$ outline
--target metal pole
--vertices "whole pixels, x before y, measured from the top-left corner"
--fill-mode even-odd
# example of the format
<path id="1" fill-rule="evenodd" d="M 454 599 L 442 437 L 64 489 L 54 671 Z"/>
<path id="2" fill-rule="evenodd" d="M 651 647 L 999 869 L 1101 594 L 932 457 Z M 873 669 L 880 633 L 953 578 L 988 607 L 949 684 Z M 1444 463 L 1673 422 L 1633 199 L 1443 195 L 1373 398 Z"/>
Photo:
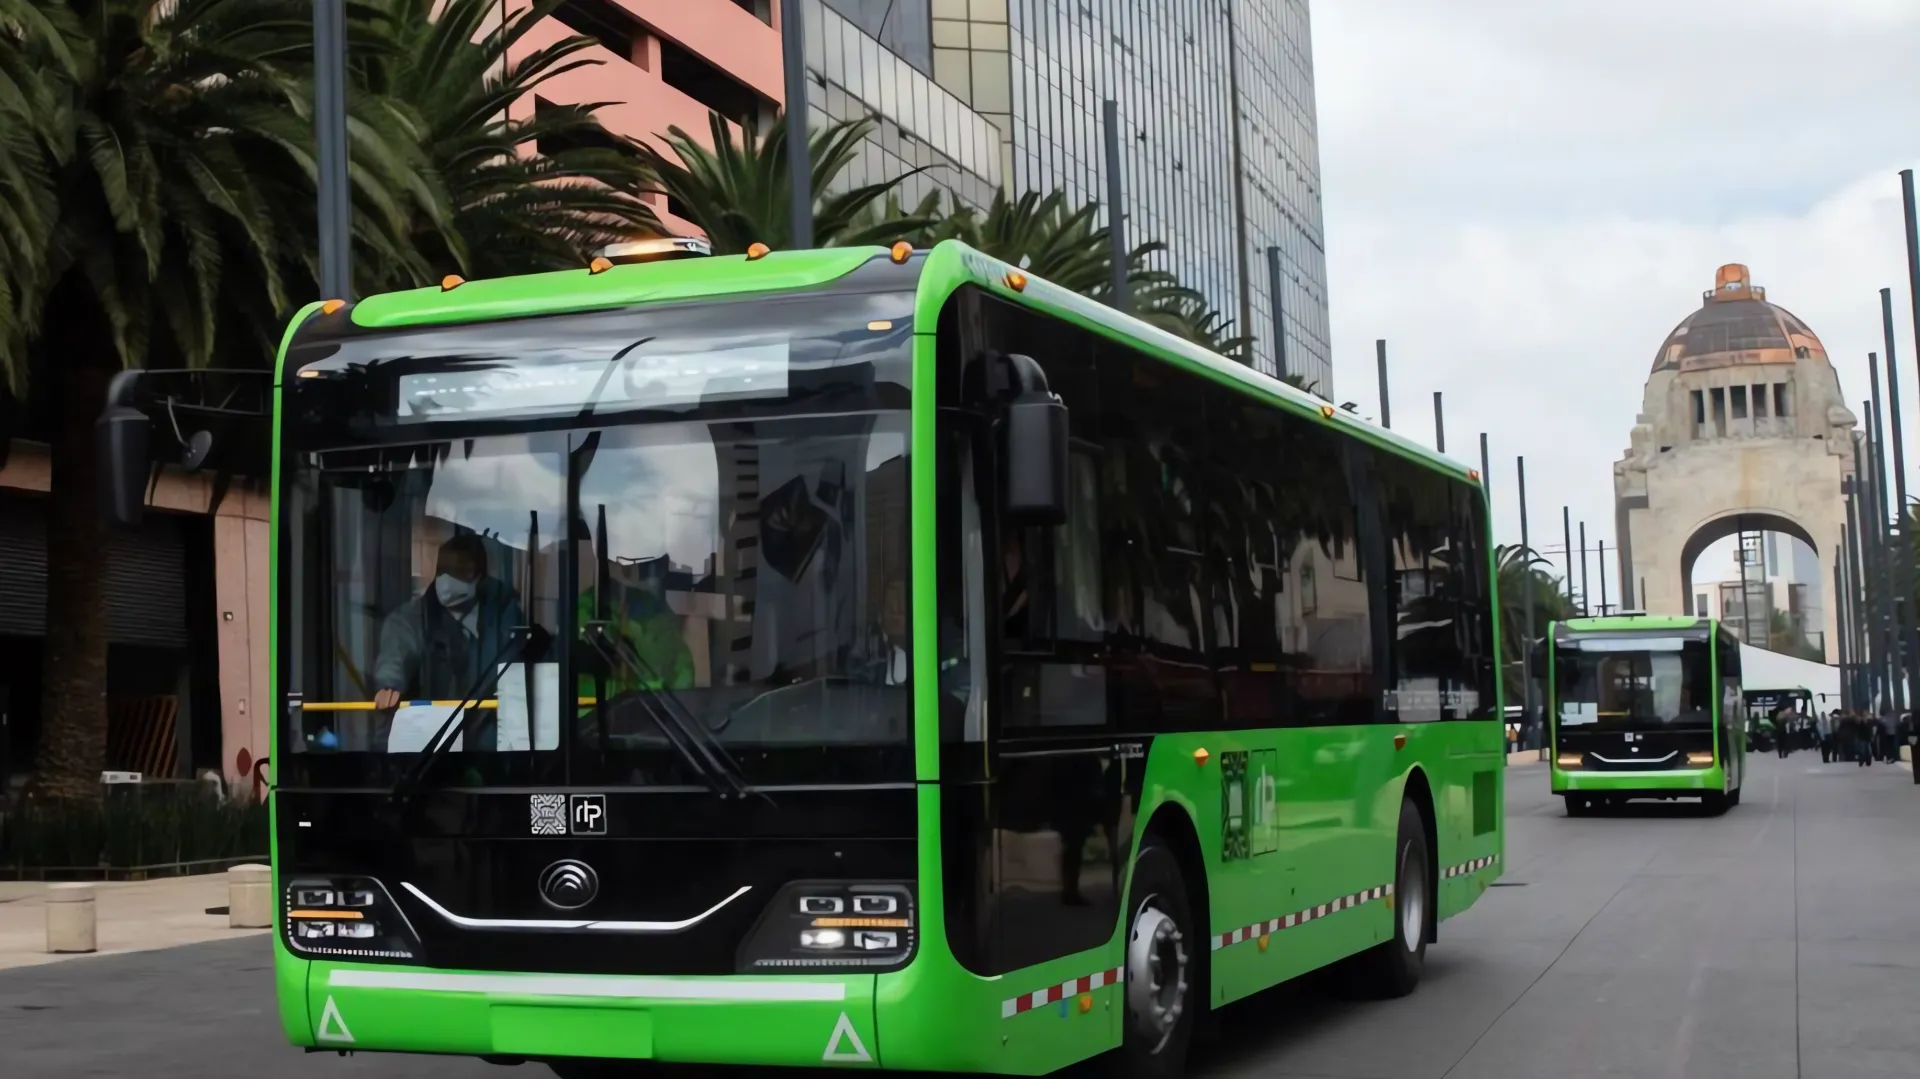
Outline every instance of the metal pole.
<path id="1" fill-rule="evenodd" d="M 813 248 L 813 197 L 808 121 L 809 111 L 805 65 L 802 0 L 781 0 L 780 10 L 785 102 L 785 144 L 790 176 L 790 248 L 798 250 Z"/>
<path id="2" fill-rule="evenodd" d="M 1846 629 L 1846 615 L 1843 566 L 1840 550 L 1836 545 L 1832 553 L 1833 587 L 1833 597 L 1836 631 L 1834 643 L 1842 677 L 1842 693 L 1841 708 L 1851 708 L 1850 697 L 1851 668 Z"/>
<path id="3" fill-rule="evenodd" d="M 1247 178 L 1243 148 L 1243 100 L 1239 74 L 1240 62 L 1235 5 L 1232 0 L 1225 2 L 1228 59 L 1230 142 L 1236 233 L 1236 267 L 1239 296 L 1238 323 L 1244 334 L 1252 335 L 1252 327 L 1250 251 L 1246 192 Z M 1250 338 L 1245 361 L 1250 367 L 1253 363 Z"/>
<path id="4" fill-rule="evenodd" d="M 1579 608 L 1583 616 L 1589 615 L 1588 599 L 1589 595 L 1587 574 L 1588 552 L 1584 521 L 1579 523 L 1580 575 L 1580 585 Z"/>
<path id="5" fill-rule="evenodd" d="M 1482 465 L 1481 469 L 1482 483 L 1487 493 L 1489 508 L 1491 504 L 1491 476 L 1489 450 L 1488 435 L 1483 431 L 1479 436 Z"/>
<path id="6" fill-rule="evenodd" d="M 1597 557 L 1600 582 L 1600 595 L 1601 599 L 1600 610 L 1603 617 L 1609 613 L 1611 605 L 1608 599 L 1607 578 L 1605 560 L 1606 545 L 1603 539 L 1598 541 Z"/>
<path id="7" fill-rule="evenodd" d="M 1915 581 L 1907 490 L 1902 418 L 1898 384 L 1900 380 L 1896 358 L 1891 290 L 1883 287 L 1880 291 L 1884 341 L 1895 494 L 1892 517 L 1897 531 L 1895 558 L 1897 577 L 1894 595 L 1903 668 L 1909 671 L 1920 670 L 1920 629 L 1915 626 L 1920 614 L 1914 609 Z"/>
<path id="8" fill-rule="evenodd" d="M 1381 423 L 1384 428 L 1391 428 L 1389 383 L 1386 341 L 1382 339 L 1376 339 L 1378 385 L 1381 419 Z"/>
<path id="9" fill-rule="evenodd" d="M 1120 123 L 1116 99 L 1106 99 L 1103 103 L 1103 132 L 1105 144 L 1105 162 L 1113 304 L 1116 309 L 1126 311 L 1129 307 L 1128 282 L 1128 252 L 1124 232 L 1124 190 L 1122 179 Z"/>
<path id="10" fill-rule="evenodd" d="M 1281 263 L 1281 252 L 1279 246 L 1269 246 L 1267 250 L 1271 315 L 1273 327 L 1274 353 L 1277 372 L 1282 376 L 1292 373 L 1288 367 L 1284 311 L 1283 277 Z"/>
<path id="11" fill-rule="evenodd" d="M 1435 428 L 1436 450 L 1440 453 L 1445 453 L 1445 440 L 1443 406 L 1443 395 L 1441 391 L 1434 391 L 1433 398 Z"/>
<path id="12" fill-rule="evenodd" d="M 1534 642 L 1534 620 L 1532 551 L 1529 538 L 1524 463 L 1524 455 L 1516 458 L 1523 570 L 1522 591 L 1524 637 L 1521 652 L 1521 669 L 1523 688 L 1523 727 L 1534 722 L 1533 713 L 1533 688 L 1528 662 Z M 1382 386 L 1383 402 L 1385 397 L 1384 342 L 1381 342 Z"/>
<path id="13" fill-rule="evenodd" d="M 1858 477 L 1858 461 L 1864 452 L 1856 436 L 1855 474 L 1844 477 L 1843 488 L 1846 516 L 1845 534 L 1848 575 L 1848 599 L 1851 612 L 1850 624 L 1853 637 L 1850 650 L 1863 682 L 1863 696 L 1870 700 L 1873 659 L 1869 632 L 1870 617 L 1863 606 L 1865 591 L 1862 573 L 1864 553 L 1860 524 L 1862 518 L 1861 487 Z M 1858 706 L 1865 707 L 1867 701 L 1859 701 Z"/>
<path id="14" fill-rule="evenodd" d="M 1746 534 L 1744 517 L 1737 519 L 1737 562 L 1739 569 L 1740 618 L 1741 622 L 1740 636 L 1741 642 L 1750 646 L 1754 645 L 1752 629 L 1751 593 L 1747 573 L 1747 550 L 1745 542 Z"/>
<path id="15" fill-rule="evenodd" d="M 314 52 L 315 131 L 317 175 L 318 247 L 321 291 L 326 298 L 351 300 L 350 230 L 351 220 L 347 138 L 346 133 L 345 0 L 315 0 L 313 10 Z"/>
<path id="16" fill-rule="evenodd" d="M 1570 518 L 1570 508 L 1563 505 L 1563 546 L 1566 565 L 1566 593 L 1569 607 L 1572 608 L 1574 589 L 1574 576 L 1572 536 Z"/>
<path id="17" fill-rule="evenodd" d="M 1887 664 L 1891 707 L 1896 715 L 1904 710 L 1905 698 L 1903 643 L 1898 611 L 1901 606 L 1897 598 L 1901 577 L 1896 568 L 1898 561 L 1891 544 L 1887 472 L 1886 433 L 1882 408 L 1882 388 L 1877 354 L 1869 353 L 1874 451 L 1875 519 L 1880 576 L 1879 589 L 1884 620 L 1883 631 L 1887 636 Z"/>

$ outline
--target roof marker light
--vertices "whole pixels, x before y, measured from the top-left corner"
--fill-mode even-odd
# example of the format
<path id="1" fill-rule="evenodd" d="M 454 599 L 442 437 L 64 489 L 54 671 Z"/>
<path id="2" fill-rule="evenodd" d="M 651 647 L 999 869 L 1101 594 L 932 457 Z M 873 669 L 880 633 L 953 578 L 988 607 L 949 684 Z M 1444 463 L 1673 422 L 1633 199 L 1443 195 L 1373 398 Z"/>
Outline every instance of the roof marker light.
<path id="1" fill-rule="evenodd" d="M 904 240 L 893 244 L 890 250 L 890 258 L 894 263 L 899 264 L 906 262 L 913 252 L 913 246 Z"/>
<path id="2" fill-rule="evenodd" d="M 1468 477 L 1471 482 L 1477 483 L 1480 481 L 1481 477 L 1479 470 L 1475 469 L 1468 469 Z"/>
<path id="3" fill-rule="evenodd" d="M 770 248 L 763 243 L 756 242 L 749 245 L 746 252 L 746 259 L 749 261 L 754 261 L 764 257 L 770 252 Z"/>
<path id="4" fill-rule="evenodd" d="M 449 275 L 444 277 L 441 282 L 441 287 L 443 292 L 452 290 L 465 283 L 465 279 L 457 275 Z"/>
<path id="5" fill-rule="evenodd" d="M 1324 405 L 1320 407 L 1320 414 L 1326 419 L 1333 419 L 1337 410 L 1331 405 Z"/>
<path id="6" fill-rule="evenodd" d="M 1007 272 L 1004 283 L 1014 291 L 1023 291 L 1027 284 L 1027 276 L 1017 270 Z"/>
<path id="7" fill-rule="evenodd" d="M 325 301 L 321 306 L 321 312 L 325 315 L 331 315 L 337 312 L 346 306 L 345 300 L 335 298 Z"/>
<path id="8" fill-rule="evenodd" d="M 589 264 L 589 273 L 596 275 L 612 268 L 613 264 L 608 258 L 602 256 L 596 257 Z"/>

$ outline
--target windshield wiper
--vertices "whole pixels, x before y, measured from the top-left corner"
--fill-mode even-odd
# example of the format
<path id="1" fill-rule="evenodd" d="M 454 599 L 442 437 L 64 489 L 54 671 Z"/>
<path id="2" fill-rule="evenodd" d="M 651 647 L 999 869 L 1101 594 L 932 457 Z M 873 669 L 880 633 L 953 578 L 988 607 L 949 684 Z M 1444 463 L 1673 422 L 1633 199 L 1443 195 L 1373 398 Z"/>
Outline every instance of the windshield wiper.
<path id="1" fill-rule="evenodd" d="M 582 626 L 582 636 L 609 665 L 617 665 L 639 675 L 637 688 L 644 710 L 672 746 L 718 796 L 744 797 L 752 791 L 729 753 L 665 686 L 654 670 L 634 646 L 603 621 L 591 621 Z M 598 702 L 603 709 L 607 702 Z"/>
<path id="2" fill-rule="evenodd" d="M 510 631 L 508 639 L 478 672 L 471 686 L 452 712 L 423 747 L 420 759 L 398 779 L 390 792 L 390 799 L 404 807 L 417 792 L 429 773 L 457 741 L 461 740 L 472 724 L 472 717 L 480 714 L 471 707 L 476 704 L 483 689 L 502 663 L 516 662 L 548 636 L 543 626 L 518 626 Z"/>

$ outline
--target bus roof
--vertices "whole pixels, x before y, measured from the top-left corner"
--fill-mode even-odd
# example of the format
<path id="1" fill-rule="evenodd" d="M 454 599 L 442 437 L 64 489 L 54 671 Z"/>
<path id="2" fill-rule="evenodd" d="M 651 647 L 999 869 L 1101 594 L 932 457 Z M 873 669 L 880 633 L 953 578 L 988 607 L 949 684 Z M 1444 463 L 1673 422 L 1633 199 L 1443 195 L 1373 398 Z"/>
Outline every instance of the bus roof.
<path id="1" fill-rule="evenodd" d="M 431 287 L 374 295 L 352 304 L 343 312 L 357 329 L 376 330 L 546 316 L 614 309 L 622 307 L 824 287 L 877 259 L 888 260 L 887 248 L 865 246 L 772 252 L 757 259 L 731 255 L 615 265 L 596 274 L 587 268 L 455 283 L 452 288 Z M 957 241 L 948 240 L 912 258 L 923 278 L 935 287 L 921 289 L 916 317 L 927 333 L 937 324 L 938 310 L 957 287 L 975 284 L 1013 303 L 1054 315 L 1107 337 L 1123 341 L 1195 373 L 1258 395 L 1293 412 L 1332 424 L 1345 433 L 1440 471 L 1478 482 L 1478 471 L 1405 437 L 1339 409 L 1302 390 L 1112 308 L 1041 279 Z M 313 303 L 296 316 L 282 342 L 281 361 L 300 327 L 321 305 Z"/>
<path id="2" fill-rule="evenodd" d="M 1712 625 L 1710 620 L 1692 616 L 1640 615 L 1591 617 L 1562 620 L 1559 624 L 1567 630 L 1576 633 L 1599 632 L 1603 633 L 1642 630 L 1689 630 Z"/>

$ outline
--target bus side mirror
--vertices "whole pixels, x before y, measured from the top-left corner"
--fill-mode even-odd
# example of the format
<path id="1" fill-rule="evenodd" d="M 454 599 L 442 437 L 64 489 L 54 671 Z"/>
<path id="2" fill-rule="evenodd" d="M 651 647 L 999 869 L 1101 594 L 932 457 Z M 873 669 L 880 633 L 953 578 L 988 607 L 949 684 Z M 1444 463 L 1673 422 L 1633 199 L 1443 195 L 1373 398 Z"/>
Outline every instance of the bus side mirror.
<path id="1" fill-rule="evenodd" d="M 1004 424 L 1005 440 L 1005 512 L 1017 527 L 1054 527 L 1067 522 L 1068 459 L 1068 410 L 1060 398 L 1042 385 L 1022 391 L 1007 407 Z"/>
<path id="2" fill-rule="evenodd" d="M 138 524 L 143 514 L 147 486 L 149 419 L 142 411 L 116 403 L 108 407 L 96 423 L 101 512 L 111 524 L 128 527 Z"/>

